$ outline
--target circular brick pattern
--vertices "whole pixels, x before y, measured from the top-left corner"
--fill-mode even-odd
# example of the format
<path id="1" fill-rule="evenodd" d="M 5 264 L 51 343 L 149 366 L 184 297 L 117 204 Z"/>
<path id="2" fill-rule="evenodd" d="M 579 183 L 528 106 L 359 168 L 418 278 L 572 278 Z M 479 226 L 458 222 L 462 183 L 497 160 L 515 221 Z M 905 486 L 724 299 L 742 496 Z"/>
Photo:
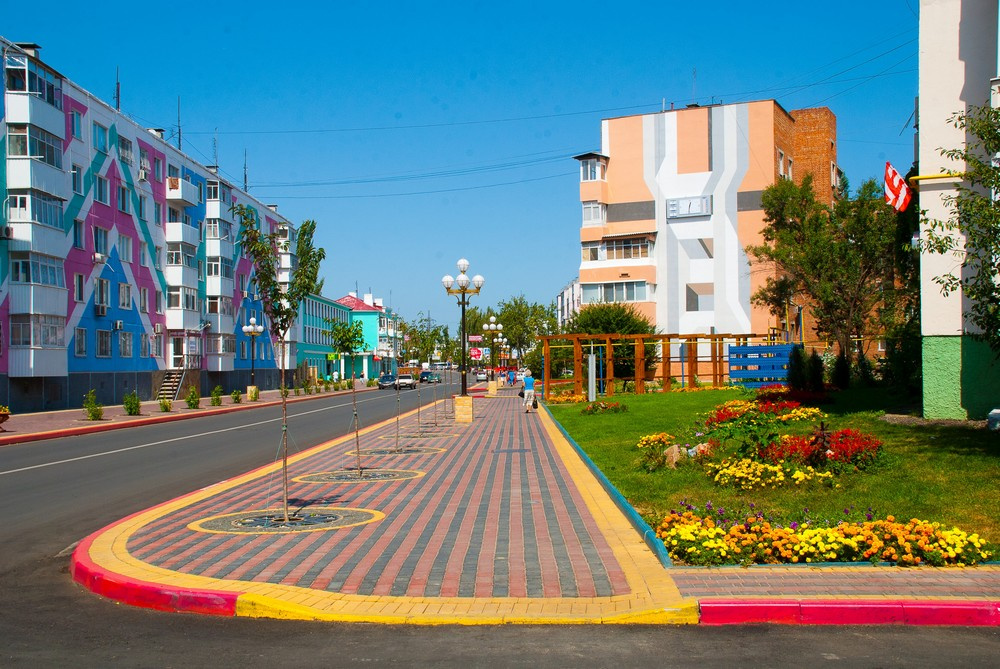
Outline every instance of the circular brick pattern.
<path id="1" fill-rule="evenodd" d="M 253 510 L 209 517 L 192 522 L 186 527 L 194 531 L 219 534 L 271 534 L 324 531 L 347 528 L 381 520 L 385 514 L 374 510 L 343 507 L 314 507 L 289 513 L 289 520 L 286 524 L 282 511 L 278 509 L 268 510 Z"/>
<path id="2" fill-rule="evenodd" d="M 308 483 L 376 483 L 380 482 L 405 480 L 417 478 L 424 476 L 424 472 L 413 470 L 404 470 L 369 468 L 362 468 L 362 477 L 358 476 L 356 469 L 350 468 L 341 470 L 304 475 L 293 479 L 295 482 Z"/>
<path id="3" fill-rule="evenodd" d="M 394 455 L 417 454 L 434 454 L 443 452 L 447 449 L 424 446 L 405 446 L 399 449 L 387 446 L 379 448 L 364 448 L 359 451 L 363 455 Z M 352 450 L 345 453 L 345 455 L 355 455 L 357 451 Z"/>

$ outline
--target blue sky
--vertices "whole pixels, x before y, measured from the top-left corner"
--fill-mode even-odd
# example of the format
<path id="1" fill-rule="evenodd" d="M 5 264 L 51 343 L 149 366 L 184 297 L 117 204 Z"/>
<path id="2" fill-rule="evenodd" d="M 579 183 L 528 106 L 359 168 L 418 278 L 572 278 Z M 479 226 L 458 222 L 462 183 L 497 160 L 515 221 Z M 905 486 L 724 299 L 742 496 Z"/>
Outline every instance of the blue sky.
<path id="1" fill-rule="evenodd" d="M 381 296 L 408 319 L 422 313 L 454 328 L 459 311 L 439 283 L 463 255 L 487 282 L 473 303 L 483 308 L 521 293 L 530 301 L 547 303 L 578 273 L 580 209 L 576 154 L 599 149 L 601 118 L 657 111 L 662 105 L 775 99 L 787 109 L 828 105 L 838 117 L 839 161 L 854 186 L 881 174 L 886 159 L 904 172 L 913 160 L 912 111 L 917 90 L 917 0 L 847 1 L 831 4 L 748 3 L 590 2 L 286 3 L 220 2 L 203 5 L 103 2 L 99 9 L 75 3 L 45 2 L 47 22 L 36 12 L 8 13 L 2 32 L 7 39 L 40 43 L 44 61 L 93 93 L 111 102 L 117 67 L 122 81 L 122 110 L 142 124 L 175 132 L 180 97 L 183 150 L 202 163 L 211 164 L 216 150 L 222 173 L 242 186 L 244 151 L 248 158 L 250 192 L 294 221 L 317 220 L 317 243 L 327 249 L 325 294 L 337 298 L 356 288 Z"/>

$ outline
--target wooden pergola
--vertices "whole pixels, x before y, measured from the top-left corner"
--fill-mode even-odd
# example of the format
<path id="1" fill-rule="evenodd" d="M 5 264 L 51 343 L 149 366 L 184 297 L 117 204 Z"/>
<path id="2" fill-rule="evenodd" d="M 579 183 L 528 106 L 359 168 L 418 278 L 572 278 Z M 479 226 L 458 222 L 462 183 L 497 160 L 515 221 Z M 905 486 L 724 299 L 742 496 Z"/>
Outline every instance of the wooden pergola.
<path id="1" fill-rule="evenodd" d="M 616 346 L 621 354 L 623 346 L 633 347 L 635 376 L 621 380 L 634 382 L 636 393 L 645 394 L 647 382 L 658 382 L 662 390 L 669 390 L 675 378 L 687 387 L 709 382 L 714 387 L 728 384 L 727 345 L 745 345 L 754 340 L 767 339 L 761 335 L 747 334 L 563 334 L 542 336 L 537 339 L 542 342 L 544 362 L 542 374 L 544 398 L 549 398 L 555 390 L 571 385 L 573 394 L 584 394 L 584 362 L 586 353 L 597 352 L 603 355 L 603 373 L 596 379 L 603 382 L 605 395 L 614 395 L 614 363 Z M 552 375 L 553 359 L 560 350 L 572 348 L 572 376 Z M 647 370 L 648 346 L 655 346 L 654 365 Z"/>

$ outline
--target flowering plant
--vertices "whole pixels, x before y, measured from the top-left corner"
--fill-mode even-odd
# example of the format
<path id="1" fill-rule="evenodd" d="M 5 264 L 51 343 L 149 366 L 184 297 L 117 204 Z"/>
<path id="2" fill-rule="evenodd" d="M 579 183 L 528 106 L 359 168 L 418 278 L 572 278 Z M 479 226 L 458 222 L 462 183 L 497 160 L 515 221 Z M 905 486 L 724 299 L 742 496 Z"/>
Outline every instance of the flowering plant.
<path id="1" fill-rule="evenodd" d="M 824 433 L 821 429 L 813 435 L 795 436 L 785 436 L 760 450 L 759 455 L 763 460 L 773 463 L 788 460 L 803 463 L 810 463 L 820 467 L 826 467 L 831 464 L 852 466 L 857 469 L 863 470 L 871 466 L 878 458 L 882 451 L 882 442 L 873 436 L 851 429 L 845 429 L 830 433 Z"/>
<path id="2" fill-rule="evenodd" d="M 548 400 L 548 404 L 573 403 L 578 403 L 586 401 L 587 397 L 582 394 L 576 394 L 569 392 L 570 393 L 553 394 Z"/>
<path id="3" fill-rule="evenodd" d="M 725 459 L 719 463 L 710 463 L 706 465 L 706 472 L 718 486 L 733 487 L 744 490 L 753 490 L 782 487 L 790 482 L 797 486 L 814 481 L 832 484 L 833 473 L 818 471 L 810 466 L 800 468 L 781 461 L 774 465 L 747 458 L 735 460 Z"/>
<path id="4" fill-rule="evenodd" d="M 9 414 L 10 412 L 9 407 L 6 405 L 0 405 L 0 414 Z"/>
<path id="5" fill-rule="evenodd" d="M 581 414 L 586 415 L 591 415 L 607 413 L 619 413 L 628 411 L 628 406 L 617 402 L 610 402 L 598 401 L 589 403 L 581 410 Z"/>

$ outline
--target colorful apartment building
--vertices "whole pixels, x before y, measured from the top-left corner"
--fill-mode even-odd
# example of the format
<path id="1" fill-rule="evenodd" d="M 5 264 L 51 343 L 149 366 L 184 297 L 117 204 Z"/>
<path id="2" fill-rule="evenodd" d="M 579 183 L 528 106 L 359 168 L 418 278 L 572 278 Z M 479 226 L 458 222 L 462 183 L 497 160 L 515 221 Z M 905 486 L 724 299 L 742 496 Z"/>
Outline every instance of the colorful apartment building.
<path id="1" fill-rule="evenodd" d="M 793 313 L 786 322 L 751 304 L 751 296 L 765 281 L 767 270 L 750 266 L 744 248 L 759 241 L 764 222 L 761 200 L 763 190 L 783 178 L 799 180 L 809 172 L 819 199 L 835 198 L 841 176 L 836 163 L 836 118 L 827 107 L 788 112 L 772 100 L 736 104 L 697 106 L 602 120 L 600 151 L 575 156 L 580 164 L 582 206 L 580 284 L 581 306 L 599 302 L 628 302 L 650 319 L 661 333 L 765 333 L 777 326 L 798 340 L 803 326 Z"/>
<path id="2" fill-rule="evenodd" d="M 85 393 L 93 388 L 100 403 L 120 403 L 124 395 L 135 390 L 142 400 L 155 397 L 166 376 L 181 375 L 185 385 L 196 385 L 204 392 L 220 384 L 227 390 L 248 386 L 253 366 L 258 387 L 275 387 L 278 382 L 275 348 L 266 330 L 255 341 L 241 332 L 251 317 L 267 326 L 254 286 L 255 268 L 239 249 L 240 223 L 230 208 L 243 204 L 256 214 L 257 224 L 293 242 L 296 226 L 224 179 L 215 168 L 200 164 L 165 140 L 162 131 L 144 128 L 41 61 L 37 44 L 14 44 L 1 38 L 4 69 L 0 111 L 0 190 L 3 203 L 0 233 L 0 403 L 22 412 L 80 406 Z M 280 254 L 280 271 L 286 273 L 295 262 L 287 244 Z M 296 360 L 295 341 L 289 340 L 288 361 Z"/>

